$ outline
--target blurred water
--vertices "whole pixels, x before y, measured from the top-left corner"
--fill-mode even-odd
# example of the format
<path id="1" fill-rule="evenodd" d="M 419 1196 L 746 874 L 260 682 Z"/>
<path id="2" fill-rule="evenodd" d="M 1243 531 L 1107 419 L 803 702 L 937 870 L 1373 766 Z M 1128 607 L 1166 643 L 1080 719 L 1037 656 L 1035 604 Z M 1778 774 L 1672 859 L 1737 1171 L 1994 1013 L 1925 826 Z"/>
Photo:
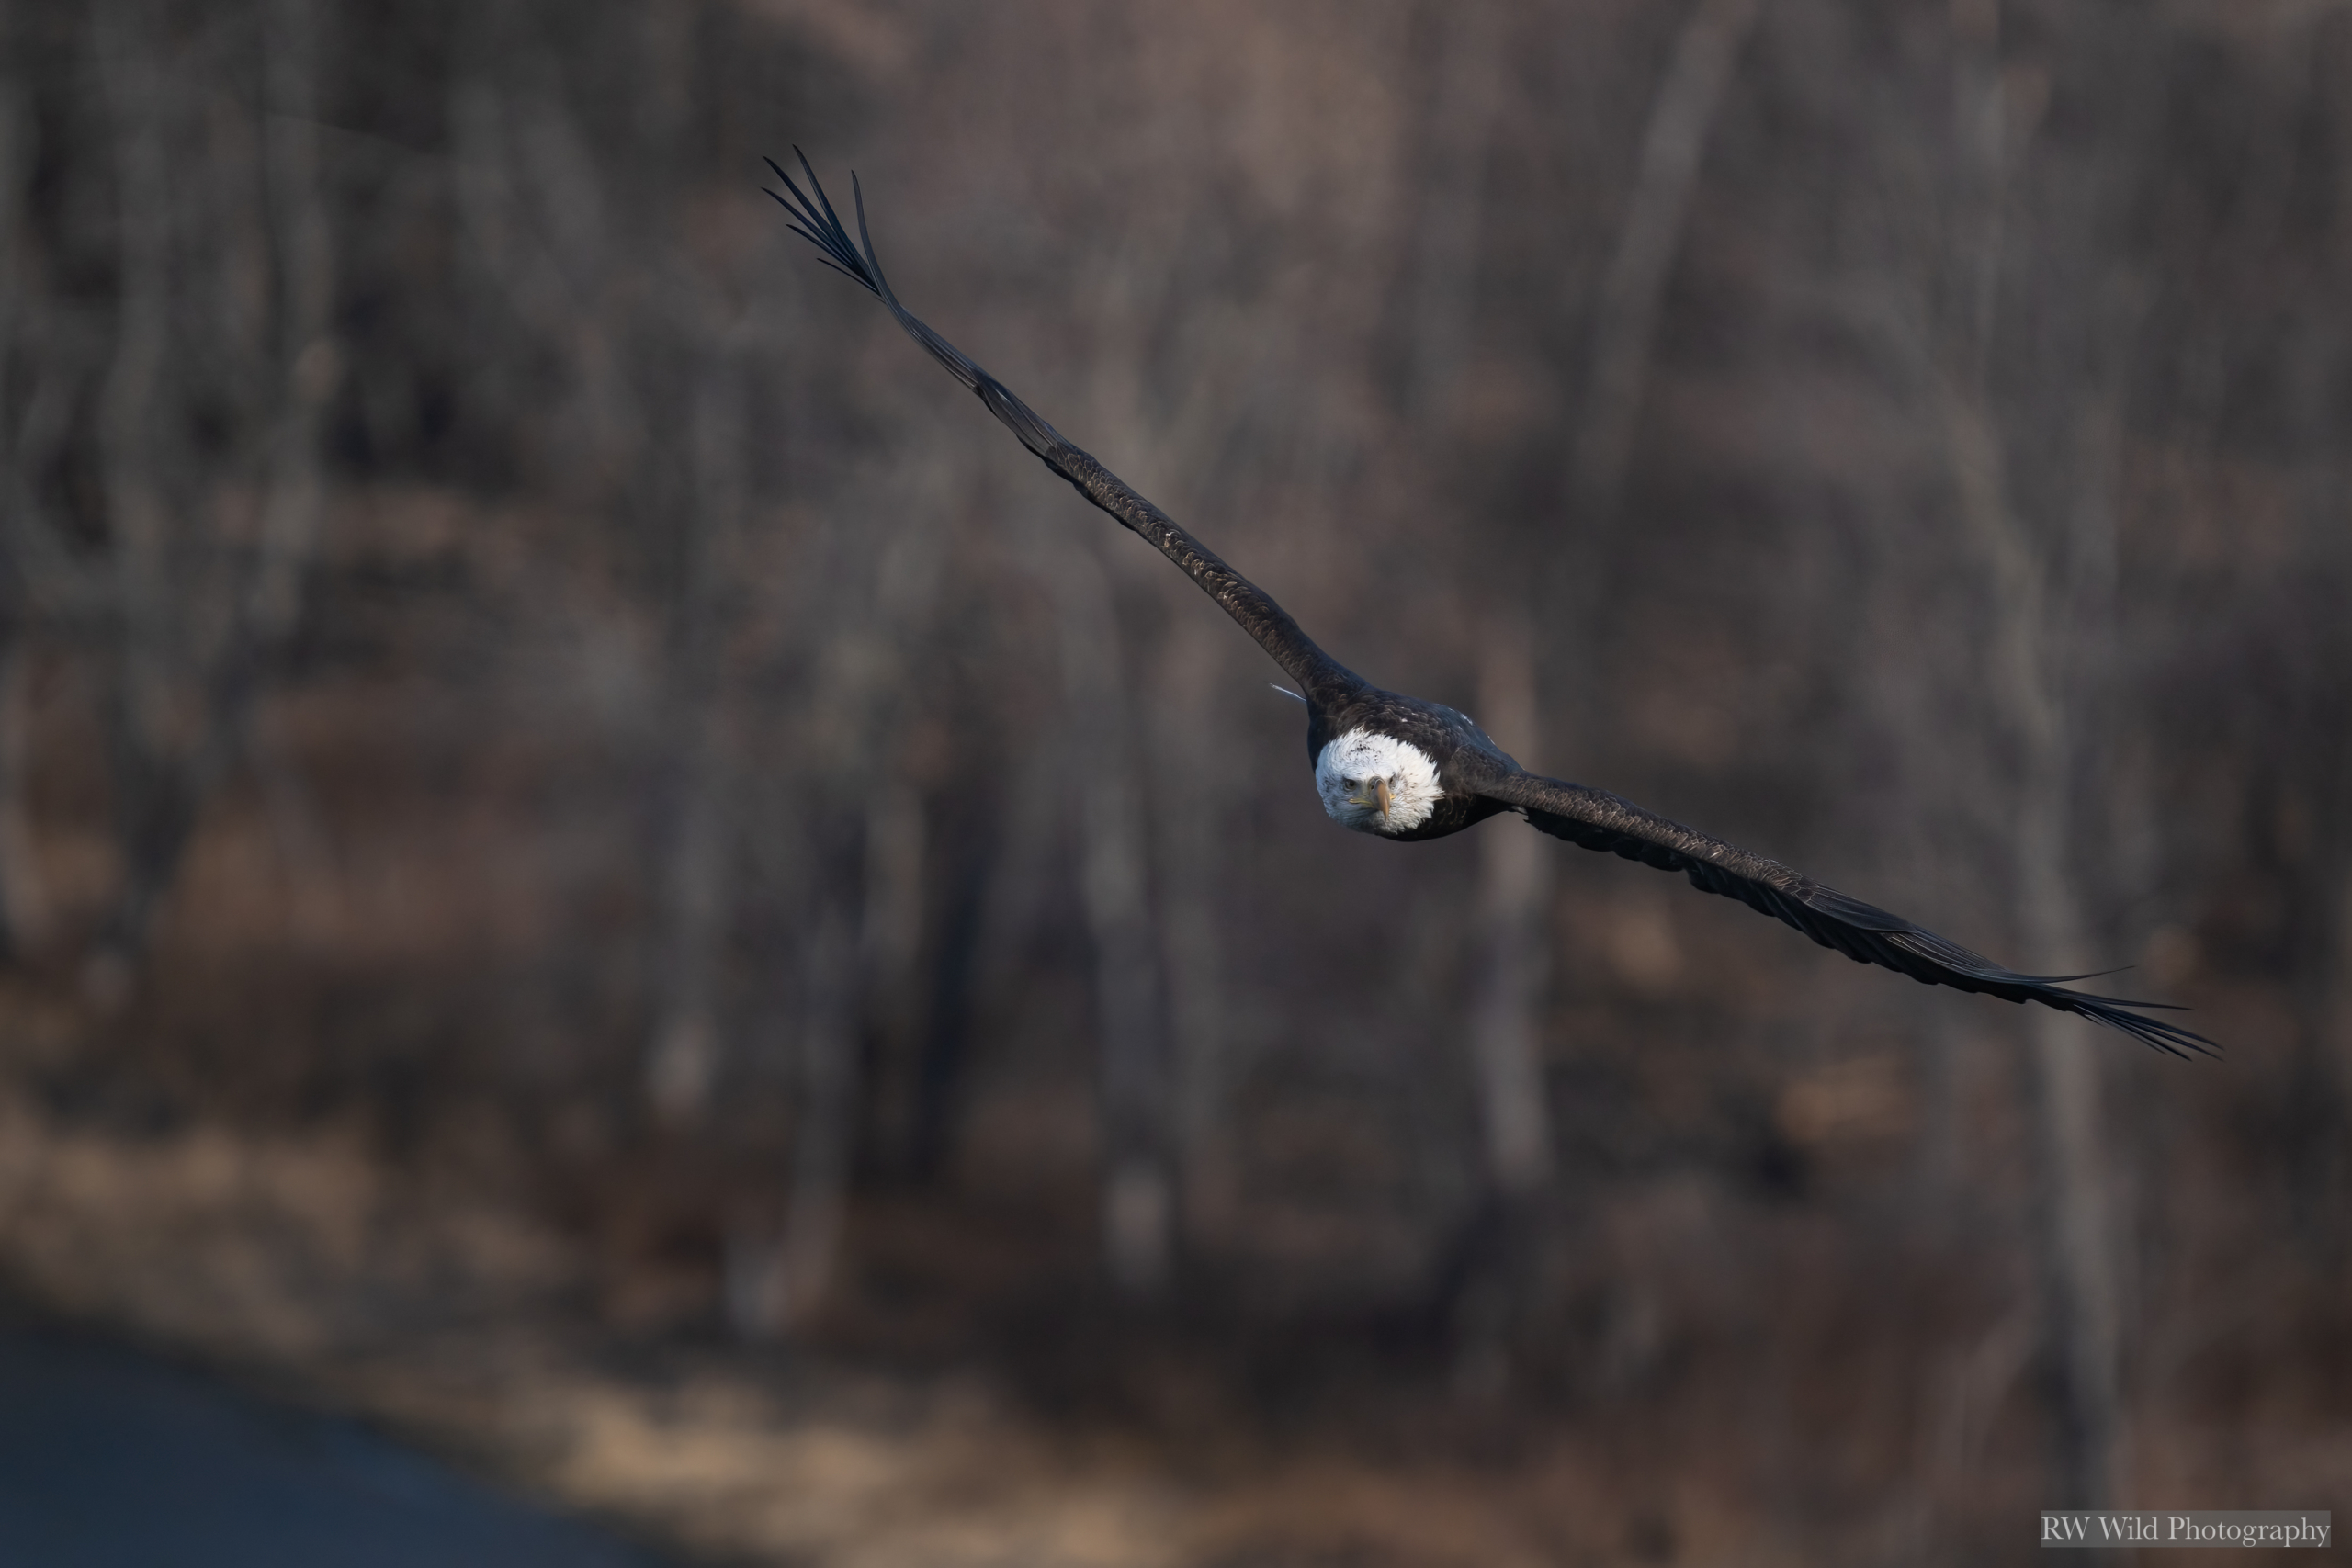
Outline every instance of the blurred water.
<path id="1" fill-rule="evenodd" d="M 206 1377 L 128 1350 L 44 1330 L 0 1329 L 0 1568 L 653 1568 L 654 1558 L 587 1525 L 503 1496 L 435 1461 L 345 1420 L 262 1404 Z"/>

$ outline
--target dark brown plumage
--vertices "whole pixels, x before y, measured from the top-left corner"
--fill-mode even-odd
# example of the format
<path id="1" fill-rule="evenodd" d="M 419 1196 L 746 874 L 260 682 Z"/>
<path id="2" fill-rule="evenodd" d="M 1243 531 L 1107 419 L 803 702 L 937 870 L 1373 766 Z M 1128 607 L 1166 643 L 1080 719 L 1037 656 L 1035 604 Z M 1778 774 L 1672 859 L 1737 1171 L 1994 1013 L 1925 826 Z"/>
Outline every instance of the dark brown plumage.
<path id="1" fill-rule="evenodd" d="M 825 262 L 881 299 L 904 330 L 1051 468 L 1093 504 L 1169 557 L 1258 641 L 1299 687 L 1309 709 L 1308 746 L 1329 811 L 1346 825 L 1402 840 L 1445 837 L 1504 811 L 1520 811 L 1539 830 L 1575 844 L 1679 873 L 1702 891 L 1734 897 L 1860 963 L 1886 967 L 1921 981 L 2075 1013 L 2175 1055 L 2219 1053 L 2212 1041 L 2146 1013 L 2167 1005 L 2090 996 L 2064 987 L 2088 976 L 2046 976 L 2012 972 L 1902 919 L 1830 888 L 1773 860 L 1750 853 L 1598 790 L 1526 773 L 1467 717 L 1448 707 L 1375 688 L 1324 653 L 1278 604 L 904 308 L 888 285 L 872 246 L 854 179 L 860 243 L 853 243 L 802 155 L 809 194 L 769 160 L 790 197 L 770 192 Z M 1334 778 L 1331 759 L 1356 741 L 1370 749 L 1349 755 L 1400 756 L 1433 777 L 1434 794 L 1410 820 L 1391 817 L 1391 785 L 1404 786 L 1404 776 Z"/>

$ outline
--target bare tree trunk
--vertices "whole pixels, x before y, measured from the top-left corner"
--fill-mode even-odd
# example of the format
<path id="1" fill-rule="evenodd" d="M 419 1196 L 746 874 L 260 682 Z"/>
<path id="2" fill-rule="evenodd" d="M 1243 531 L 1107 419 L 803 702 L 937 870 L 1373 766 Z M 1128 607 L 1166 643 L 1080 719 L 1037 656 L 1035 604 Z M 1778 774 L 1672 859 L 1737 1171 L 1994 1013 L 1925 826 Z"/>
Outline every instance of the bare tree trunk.
<path id="1" fill-rule="evenodd" d="M 7 957 L 21 958 L 40 952 L 51 926 L 49 897 L 36 856 L 37 837 L 31 818 L 28 784 L 30 769 L 31 652 L 22 625 L 11 618 L 0 628 L 0 914 L 5 914 L 5 951 Z"/>
<path id="2" fill-rule="evenodd" d="M 2123 1428 L 2119 1376 L 2121 1334 L 2109 1168 L 2101 1114 L 2101 1043 L 2063 1028 L 2063 1017 L 2037 1020 L 2033 1045 L 2036 1134 L 2049 1202 L 2041 1208 L 2043 1273 L 2049 1300 L 2051 1346 L 2059 1382 L 2058 1495 L 2067 1507 L 2105 1507 L 2115 1499 Z"/>
<path id="3" fill-rule="evenodd" d="M 58 522 L 37 487 L 51 472 L 73 441 L 77 410 L 93 373 L 101 369 L 85 348 L 59 328 L 71 315 L 51 291 L 31 207 L 38 130 L 26 83 L 0 71 L 0 410 L 21 412 L 14 424 L 0 432 L 0 593 L 22 626 L 85 633 L 111 614 L 112 587 L 101 569 L 85 563 L 59 534 Z"/>
<path id="4" fill-rule="evenodd" d="M 269 437 L 258 549 L 245 583 L 242 610 L 213 684 L 209 758 L 200 771 L 198 787 L 209 794 L 242 750 L 251 755 L 288 858 L 314 871 L 325 867 L 324 841 L 289 750 L 254 722 L 267 668 L 299 629 L 310 567 L 315 558 L 327 509 L 322 456 L 329 414 L 345 373 L 344 354 L 334 332 L 336 269 L 333 226 L 320 168 L 318 78 L 323 46 L 317 0 L 271 0 L 264 60 L 264 168 L 273 262 L 278 283 L 279 401 Z"/>
<path id="5" fill-rule="evenodd" d="M 2076 1020 L 2038 1010 L 2031 1019 L 2030 1077 L 2034 1131 L 2042 1191 L 2038 1241 L 2047 1301 L 2045 1333 L 2059 1387 L 2058 1495 L 2068 1507 L 2110 1506 L 2120 1437 L 2118 1242 L 2110 1213 L 2111 1171 L 2100 1119 L 2103 1052 Z M 2019 936 L 2037 960 L 2066 974 L 2085 968 L 2079 901 L 2069 865 L 2073 762 L 2055 652 L 2047 644 L 2053 600 L 2044 572 L 2033 570 L 2033 582 L 2007 572 L 2001 599 L 2001 704 L 2024 742 L 2018 807 L 2012 830 L 2021 902 Z M 2029 547 L 2011 512 L 1982 513 L 1980 523 L 2005 526 L 2005 545 L 2021 556 Z"/>
<path id="6" fill-rule="evenodd" d="M 273 430 L 258 560 L 251 579 L 240 631 L 233 706 L 241 716 L 255 662 L 274 653 L 292 632 L 300 615 L 304 572 L 314 558 L 325 506 L 322 455 L 328 412 L 343 377 L 342 352 L 334 333 L 335 264 L 331 220 L 321 188 L 317 96 L 318 61 L 322 51 L 318 0 L 272 0 L 265 54 L 265 170 L 270 204 L 272 250 L 281 295 L 279 333 L 283 384 Z"/>
<path id="7" fill-rule="evenodd" d="M 719 950 L 724 940 L 729 901 L 728 840 L 732 816 L 732 781 L 722 716 L 714 694 L 705 691 L 682 714 L 682 752 L 662 895 L 659 1011 L 647 1060 L 646 1085 L 657 1118 L 674 1126 L 689 1126 L 701 1117 L 724 1055 L 717 1007 Z"/>
<path id="8" fill-rule="evenodd" d="M 501 85 L 492 73 L 507 68 L 515 40 L 503 34 L 514 19 L 514 7 L 485 0 L 467 12 L 460 43 L 468 57 L 453 71 L 448 116 L 455 150 L 451 182 L 469 261 L 480 267 L 519 324 L 563 363 L 569 401 L 554 429 L 567 442 L 560 469 L 583 489 L 621 483 L 643 457 L 647 420 L 613 329 L 630 315 L 608 298 L 610 276 L 626 258 L 602 220 L 611 198 L 576 125 L 536 57 L 526 56 L 523 73 L 534 85 L 519 92 Z"/>
<path id="9" fill-rule="evenodd" d="M 2334 1122 L 2352 1122 L 2352 857 L 2331 868 L 2333 886 L 2323 895 L 2331 900 L 2333 914 L 2327 979 L 2314 988 L 2318 1001 L 2311 1025 Z M 2348 1241 L 2340 1215 L 2352 1192 L 2347 1192 L 2347 1167 L 2352 1161 L 2339 1140 L 2331 1143 L 2326 1167 L 2321 1174 L 2327 1186 L 2321 1195 L 2320 1214 L 2325 1232 L 2322 1244 L 2330 1261 L 2341 1264 Z"/>
<path id="10" fill-rule="evenodd" d="M 1553 1154 L 1550 1119 L 1543 1078 L 1540 1019 L 1547 970 L 1547 920 L 1553 859 L 1538 834 L 1513 830 L 1515 818 L 1490 825 L 1479 837 L 1481 956 L 1472 1007 L 1474 1042 L 1480 1076 L 1489 1179 L 1498 1194 L 1521 1201 L 1542 1188 L 1551 1175 Z M 1533 750 L 1539 727 L 1532 666 L 1532 633 L 1523 621 L 1498 615 L 1482 651 L 1479 687 L 1482 721 L 1492 734 L 1511 736 L 1514 746 Z"/>
<path id="11" fill-rule="evenodd" d="M 1217 895 L 1221 885 L 1217 845 L 1232 776 L 1204 739 L 1215 725 L 1213 692 L 1224 634 L 1217 625 L 1180 610 L 1153 655 L 1132 654 L 1115 597 L 1129 578 L 1159 588 L 1158 563 L 1097 537 L 1033 546 L 1056 592 L 1076 773 L 1083 777 L 1082 848 L 1102 1035 L 1105 1258 L 1113 1278 L 1136 1293 L 1156 1292 L 1171 1269 L 1180 1196 L 1184 1234 L 1206 1242 L 1231 1223 L 1239 1197 L 1225 1102 L 1235 1067 Z M 1263 434 L 1245 399 L 1233 401 L 1235 363 L 1262 362 L 1278 340 L 1261 321 L 1235 310 L 1185 321 L 1195 364 L 1224 372 L 1190 377 L 1152 413 L 1158 333 L 1182 306 L 1185 234 L 1164 209 L 1139 207 L 1086 293 L 1098 338 L 1087 402 L 1098 431 L 1193 480 L 1193 503 L 1209 508 L 1238 496 L 1252 439 Z M 1128 670 L 1152 694 L 1146 703 L 1119 689 Z"/>
<path id="12" fill-rule="evenodd" d="M 829 903 L 803 949 L 800 981 L 802 1006 L 797 1054 L 797 1111 L 789 1195 L 781 1231 L 754 1226 L 741 1229 L 729 1238 L 727 1291 L 729 1314 L 739 1336 L 757 1342 L 804 1333 L 826 1301 L 835 1272 L 850 1174 L 856 1087 L 854 926 L 846 908 Z"/>
<path id="13" fill-rule="evenodd" d="M 2070 822 L 2075 770 L 2068 722 L 2068 660 L 2062 628 L 2084 543 L 2076 532 L 2104 524 L 2104 511 L 2075 497 L 2057 538 L 2037 539 L 2012 505 L 2003 438 L 1986 400 L 1985 378 L 1996 314 L 2009 171 L 2017 154 L 2006 142 L 2008 112 L 1999 56 L 2000 0 L 1954 0 L 1956 139 L 1963 185 L 1953 272 L 1964 289 L 1953 367 L 1947 372 L 1945 421 L 1962 518 L 1989 567 L 1994 610 L 1986 671 L 1991 694 L 2018 755 L 2017 812 L 2008 829 L 2018 879 L 2018 936 L 2041 963 L 2068 973 L 2082 966 L 2082 919 L 2070 861 Z M 2067 1507 L 2106 1507 L 2114 1495 L 2120 1429 L 2118 1247 L 2110 1214 L 2110 1164 L 2100 1125 L 2100 1054 L 2073 1019 L 2038 1012 L 2030 1023 L 2030 1098 L 2041 1191 L 2038 1248 L 2045 1297 L 2045 1345 L 2057 1385 L 2057 1487 Z"/>
<path id="14" fill-rule="evenodd" d="M 1598 303 L 1589 372 L 1569 477 L 1573 512 L 1587 531 L 1603 533 L 1613 523 L 1648 377 L 1657 312 L 1680 245 L 1690 203 L 1724 87 L 1755 19 L 1757 0 L 1698 0 L 1680 31 L 1648 120 L 1631 197 Z"/>
<path id="15" fill-rule="evenodd" d="M 1472 1042 L 1485 1143 L 1487 1190 L 1472 1231 L 1471 1254 L 1456 1306 L 1454 1384 L 1465 1396 L 1490 1400 L 1505 1392 L 1511 1371 L 1510 1326 L 1522 1310 L 1540 1217 L 1537 1203 L 1554 1168 L 1551 1122 L 1543 1065 L 1542 1005 L 1547 968 L 1549 897 L 1553 860 L 1541 838 L 1509 817 L 1487 825 L 1479 834 L 1478 931 L 1470 998 Z M 1525 621 L 1506 613 L 1492 617 L 1481 656 L 1478 701 L 1482 724 L 1530 755 L 1538 735 L 1532 634 Z"/>
<path id="16" fill-rule="evenodd" d="M 2069 866 L 2074 769 L 2062 664 L 2052 636 L 2064 603 L 2044 543 L 2030 536 L 2007 501 L 2001 440 L 1981 403 L 1954 390 L 1945 409 L 1962 516 L 1992 568 L 1994 618 L 1986 674 L 1996 709 L 2018 750 L 2016 811 L 2007 827 L 2019 893 L 2018 936 L 2039 963 L 2067 973 L 2080 967 L 2083 945 L 2078 898 Z M 2047 1299 L 2046 1337 L 2059 1387 L 2059 1480 L 2067 1506 L 2099 1507 L 2111 1496 L 2120 1422 L 2115 1238 L 2108 1213 L 2110 1175 L 2099 1124 L 2099 1053 L 2074 1019 L 2037 1011 L 2031 1020 L 2030 1076 L 2033 1121 L 2042 1190 L 2039 1253 Z"/>
<path id="17" fill-rule="evenodd" d="M 1428 166 L 1423 187 L 1423 211 L 1414 229 L 1415 302 L 1409 398 L 1413 412 L 1424 415 L 1443 406 L 1475 321 L 1487 156 L 1501 95 L 1502 7 L 1487 0 L 1432 6 L 1430 24 L 1442 42 L 1428 122 Z"/>
<path id="18" fill-rule="evenodd" d="M 792 1194 L 784 1232 L 782 1290 L 777 1322 L 787 1332 L 804 1328 L 824 1303 L 835 1274 L 853 1149 L 856 1078 L 854 950 L 847 914 L 829 910 L 809 950 L 811 968 L 806 979 L 808 1009 L 801 1050 L 801 1109 L 795 1149 Z"/>
<path id="19" fill-rule="evenodd" d="M 1078 783 L 1080 891 L 1093 948 L 1102 1135 L 1102 1225 L 1107 1269 L 1119 1288 L 1140 1296 L 1158 1293 L 1170 1273 L 1174 1192 L 1169 1164 L 1168 1069 L 1157 938 L 1148 898 L 1145 814 L 1150 796 L 1136 754 L 1124 643 L 1110 583 L 1091 536 L 1041 548 L 1056 603 L 1065 695 L 1071 722 L 1072 775 Z"/>
<path id="20" fill-rule="evenodd" d="M 1176 616 L 1159 664 L 1153 723 L 1154 822 L 1160 871 L 1159 901 L 1174 1085 L 1174 1154 L 1182 1182 L 1185 1234 L 1199 1239 L 1222 1235 L 1234 1221 L 1239 1201 L 1237 1157 L 1230 1134 L 1228 1099 L 1235 1071 L 1218 894 L 1229 871 L 1220 849 L 1229 781 L 1214 742 L 1216 676 L 1226 668 L 1219 653 L 1227 629 L 1204 615 Z"/>
<path id="21" fill-rule="evenodd" d="M 117 0 L 94 17 L 94 41 L 114 133 L 118 175 L 119 299 L 114 352 L 101 394 L 101 435 L 118 626 L 117 667 L 109 714 L 123 883 L 111 929 L 86 977 L 102 1000 L 122 996 L 167 865 L 192 812 L 173 761 L 185 750 L 189 716 L 175 678 L 175 615 L 167 556 L 170 527 L 160 487 L 154 440 L 169 333 L 171 189 L 164 121 L 173 80 L 153 57 L 153 17 L 133 0 Z"/>
<path id="22" fill-rule="evenodd" d="M 676 769 L 662 915 L 660 1006 L 647 1060 L 647 1089 L 659 1119 L 687 1126 L 701 1115 L 723 1056 L 717 992 L 729 914 L 735 783 L 721 690 L 725 629 L 722 586 L 743 503 L 743 369 L 739 356 L 722 348 L 706 361 L 696 379 L 692 423 L 694 494 L 686 513 L 686 558 L 678 603 L 673 683 Z"/>
<path id="23" fill-rule="evenodd" d="M 929 1011 L 922 968 L 925 919 L 925 878 L 932 853 L 922 793 L 905 778 L 886 776 L 875 780 L 865 807 L 865 884 L 859 948 L 869 1032 L 874 1040 L 876 1134 L 883 1157 L 900 1171 L 914 1168 L 922 1111 L 924 1035 Z"/>
<path id="24" fill-rule="evenodd" d="M 907 774 L 910 760 L 899 744 L 905 724 L 934 722 L 933 716 L 914 716 L 931 614 L 941 586 L 943 552 L 927 522 L 944 510 L 950 467 L 928 466 L 918 480 L 915 499 L 899 510 L 910 525 L 899 529 L 879 560 L 875 620 L 867 634 L 878 658 L 871 661 L 859 721 L 861 765 L 853 773 L 864 818 L 863 897 L 857 961 L 862 978 L 860 1009 L 877 1078 L 871 1093 L 880 1156 L 899 1169 L 910 1171 L 922 1162 L 932 1133 L 926 1076 L 933 1071 L 932 1023 L 935 987 L 925 983 L 923 965 L 930 906 L 926 880 L 936 863 L 923 789 Z"/>
<path id="25" fill-rule="evenodd" d="M 0 956 L 17 959 L 43 945 L 50 926 L 48 899 L 36 861 L 28 793 L 29 768 L 30 671 L 28 636 L 33 597 L 21 540 L 37 525 L 22 514 L 30 498 L 30 485 L 16 465 L 25 453 L 13 429 L 0 435 L 0 460 L 9 467 L 0 503 L 11 519 L 0 539 Z M 16 404 L 8 374 L 16 367 L 30 284 L 23 231 L 31 167 L 33 128 L 13 72 L 0 72 L 0 412 Z M 15 18 L 0 10 L 0 38 Z M 26 344 L 23 359 L 29 362 L 36 345 Z"/>
<path id="26" fill-rule="evenodd" d="M 791 830 L 810 836 L 806 874 L 815 890 L 799 974 L 796 1136 L 781 1226 L 756 1220 L 739 1224 L 728 1240 L 728 1309 L 739 1333 L 753 1340 L 802 1334 L 821 1310 L 838 1268 L 865 1096 L 862 1049 L 868 1021 L 910 1032 L 899 1043 L 911 1051 L 923 1010 L 916 995 L 925 912 L 923 878 L 928 858 L 922 795 L 899 770 L 899 714 L 943 570 L 934 522 L 949 503 L 942 492 L 954 470 L 943 461 L 912 471 L 906 498 L 892 510 L 905 521 L 870 558 L 876 591 L 868 606 L 831 600 L 817 607 L 831 646 L 821 663 L 837 673 L 797 722 L 833 739 L 799 784 L 809 817 Z M 862 867 L 833 849 L 853 822 L 864 826 Z M 876 543 L 870 535 L 846 528 L 849 548 Z"/>
<path id="27" fill-rule="evenodd" d="M 832 627 L 831 667 L 844 676 L 802 722 L 839 739 L 802 787 L 816 808 L 809 874 L 819 890 L 803 955 L 797 1126 L 786 1213 L 780 1232 L 746 1227 L 729 1240 L 729 1293 L 738 1329 L 751 1338 L 799 1333 L 823 1306 L 841 1249 L 863 1100 L 862 1031 L 869 1018 L 910 1031 L 923 1010 L 913 997 L 922 945 L 926 846 L 921 793 L 895 771 L 905 764 L 895 747 L 904 693 L 940 579 L 942 556 L 932 524 L 948 503 L 939 492 L 951 470 L 944 462 L 915 470 L 901 513 L 906 520 L 874 558 L 876 593 L 865 617 L 845 616 Z M 853 821 L 863 824 L 863 868 L 842 865 L 823 841 Z"/>

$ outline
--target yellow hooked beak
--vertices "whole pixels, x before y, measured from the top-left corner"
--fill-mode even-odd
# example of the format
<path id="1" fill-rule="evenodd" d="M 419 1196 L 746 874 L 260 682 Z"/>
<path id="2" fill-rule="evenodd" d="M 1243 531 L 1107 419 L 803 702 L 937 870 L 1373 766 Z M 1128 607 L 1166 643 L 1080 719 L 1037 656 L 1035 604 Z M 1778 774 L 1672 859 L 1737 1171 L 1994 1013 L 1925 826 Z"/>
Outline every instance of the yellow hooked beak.
<path id="1" fill-rule="evenodd" d="M 1385 778 L 1376 776 L 1365 781 L 1360 781 L 1349 799 L 1351 805 L 1361 807 L 1375 807 L 1379 815 L 1384 818 L 1389 815 L 1393 797 Z"/>

